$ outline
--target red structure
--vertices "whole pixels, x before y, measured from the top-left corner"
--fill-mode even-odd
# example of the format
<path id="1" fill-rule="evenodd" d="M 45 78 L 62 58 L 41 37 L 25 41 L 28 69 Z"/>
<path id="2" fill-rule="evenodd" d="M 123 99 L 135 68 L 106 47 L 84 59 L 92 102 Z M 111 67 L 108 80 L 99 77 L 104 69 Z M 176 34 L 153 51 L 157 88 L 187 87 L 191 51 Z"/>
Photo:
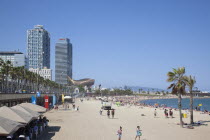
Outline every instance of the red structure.
<path id="1" fill-rule="evenodd" d="M 49 107 L 49 96 L 45 95 L 44 97 L 45 101 L 45 108 L 48 109 Z"/>

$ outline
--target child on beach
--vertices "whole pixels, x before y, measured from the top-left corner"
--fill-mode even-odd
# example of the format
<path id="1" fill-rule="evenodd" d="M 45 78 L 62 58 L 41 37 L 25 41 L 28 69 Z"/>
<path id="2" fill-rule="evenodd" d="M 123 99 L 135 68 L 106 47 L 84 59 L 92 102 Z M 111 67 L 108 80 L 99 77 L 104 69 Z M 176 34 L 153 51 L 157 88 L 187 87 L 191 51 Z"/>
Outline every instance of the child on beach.
<path id="1" fill-rule="evenodd" d="M 118 139 L 119 140 L 121 140 L 122 134 L 122 127 L 120 125 L 120 129 L 117 131 Z"/>
<path id="2" fill-rule="evenodd" d="M 136 135 L 135 140 L 138 138 L 139 138 L 139 140 L 140 140 L 140 137 L 142 134 L 140 128 L 140 126 L 137 126 L 136 133 Z"/>

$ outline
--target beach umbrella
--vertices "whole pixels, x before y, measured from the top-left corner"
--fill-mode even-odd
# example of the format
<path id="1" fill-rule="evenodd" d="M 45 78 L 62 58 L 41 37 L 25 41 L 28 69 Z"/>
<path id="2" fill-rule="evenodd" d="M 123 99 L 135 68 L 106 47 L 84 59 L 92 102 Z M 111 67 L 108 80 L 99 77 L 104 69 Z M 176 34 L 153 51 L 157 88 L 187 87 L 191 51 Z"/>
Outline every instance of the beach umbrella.
<path id="1" fill-rule="evenodd" d="M 10 108 L 21 111 L 27 114 L 32 116 L 34 118 L 32 119 L 37 119 L 41 114 L 37 112 L 31 110 L 31 109 L 18 105 L 17 105 Z"/>
<path id="2" fill-rule="evenodd" d="M 3 117 L 17 122 L 26 124 L 30 122 L 33 118 L 32 116 L 25 113 L 21 111 L 17 110 L 4 106 L 0 108 L 0 117 Z"/>
<path id="3" fill-rule="evenodd" d="M 45 108 L 41 106 L 30 103 L 22 103 L 19 105 L 25 108 L 27 108 L 33 111 L 37 112 L 42 113 L 46 112 L 46 108 Z"/>
<path id="4" fill-rule="evenodd" d="M 156 102 L 155 106 L 159 106 L 158 102 L 157 104 Z"/>
<path id="5" fill-rule="evenodd" d="M 0 117 L 0 136 L 4 136 L 11 135 L 16 132 L 19 128 L 24 127 L 24 125 L 14 121 L 8 119 L 3 117 Z"/>

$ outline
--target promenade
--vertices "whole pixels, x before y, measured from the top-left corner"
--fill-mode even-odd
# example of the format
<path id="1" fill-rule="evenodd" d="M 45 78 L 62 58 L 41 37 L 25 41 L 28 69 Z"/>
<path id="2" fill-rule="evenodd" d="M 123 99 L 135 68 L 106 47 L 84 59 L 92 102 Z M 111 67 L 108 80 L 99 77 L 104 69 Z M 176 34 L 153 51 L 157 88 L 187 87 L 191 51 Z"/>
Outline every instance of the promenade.
<path id="1" fill-rule="evenodd" d="M 108 119 L 104 110 L 102 117 L 99 112 L 101 106 L 100 101 L 86 101 L 86 100 L 82 103 L 77 100 L 76 105 L 80 108 L 79 112 L 72 110 L 64 110 L 61 106 L 59 111 L 53 110 L 44 114 L 50 119 L 49 126 L 50 126 L 48 130 L 41 138 L 43 140 L 107 140 L 117 140 L 117 136 L 116 134 L 119 126 L 123 126 L 123 131 L 122 140 L 134 140 L 136 133 L 136 127 L 138 124 L 141 128 L 143 135 L 140 140 L 203 140 L 207 140 L 210 136 L 210 122 L 205 122 L 206 125 L 199 126 L 194 129 L 180 128 L 180 126 L 175 124 L 179 122 L 178 111 L 174 111 L 175 118 L 165 118 L 163 114 L 163 110 L 157 110 L 157 118 L 154 118 L 153 111 L 154 113 L 154 109 L 145 107 L 142 110 L 141 108 L 132 106 L 133 107 L 119 107 L 113 106 L 116 110 L 116 114 L 114 119 Z M 195 111 L 195 121 L 202 120 L 206 121 L 210 120 L 210 116 L 205 114 L 201 114 Z M 190 119 L 187 118 L 183 121 L 188 123 Z M 146 116 L 141 116 L 142 113 Z M 69 108 L 72 108 L 71 104 Z"/>

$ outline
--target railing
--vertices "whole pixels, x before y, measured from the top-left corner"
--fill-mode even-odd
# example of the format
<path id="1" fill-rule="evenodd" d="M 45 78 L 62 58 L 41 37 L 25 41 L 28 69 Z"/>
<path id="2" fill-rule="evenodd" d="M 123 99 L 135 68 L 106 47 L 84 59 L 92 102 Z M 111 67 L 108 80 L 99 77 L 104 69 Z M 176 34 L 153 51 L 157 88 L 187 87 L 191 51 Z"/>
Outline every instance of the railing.
<path id="1" fill-rule="evenodd" d="M 17 93 L 19 94 L 15 93 L 11 93 L 5 94 L 6 93 L 1 93 L 0 96 L 0 102 L 1 100 L 5 100 L 20 99 L 27 98 L 31 98 L 31 96 L 36 96 L 36 94 L 29 94 Z M 45 95 L 52 96 L 56 94 L 42 94 L 39 96 L 43 97 Z"/>

